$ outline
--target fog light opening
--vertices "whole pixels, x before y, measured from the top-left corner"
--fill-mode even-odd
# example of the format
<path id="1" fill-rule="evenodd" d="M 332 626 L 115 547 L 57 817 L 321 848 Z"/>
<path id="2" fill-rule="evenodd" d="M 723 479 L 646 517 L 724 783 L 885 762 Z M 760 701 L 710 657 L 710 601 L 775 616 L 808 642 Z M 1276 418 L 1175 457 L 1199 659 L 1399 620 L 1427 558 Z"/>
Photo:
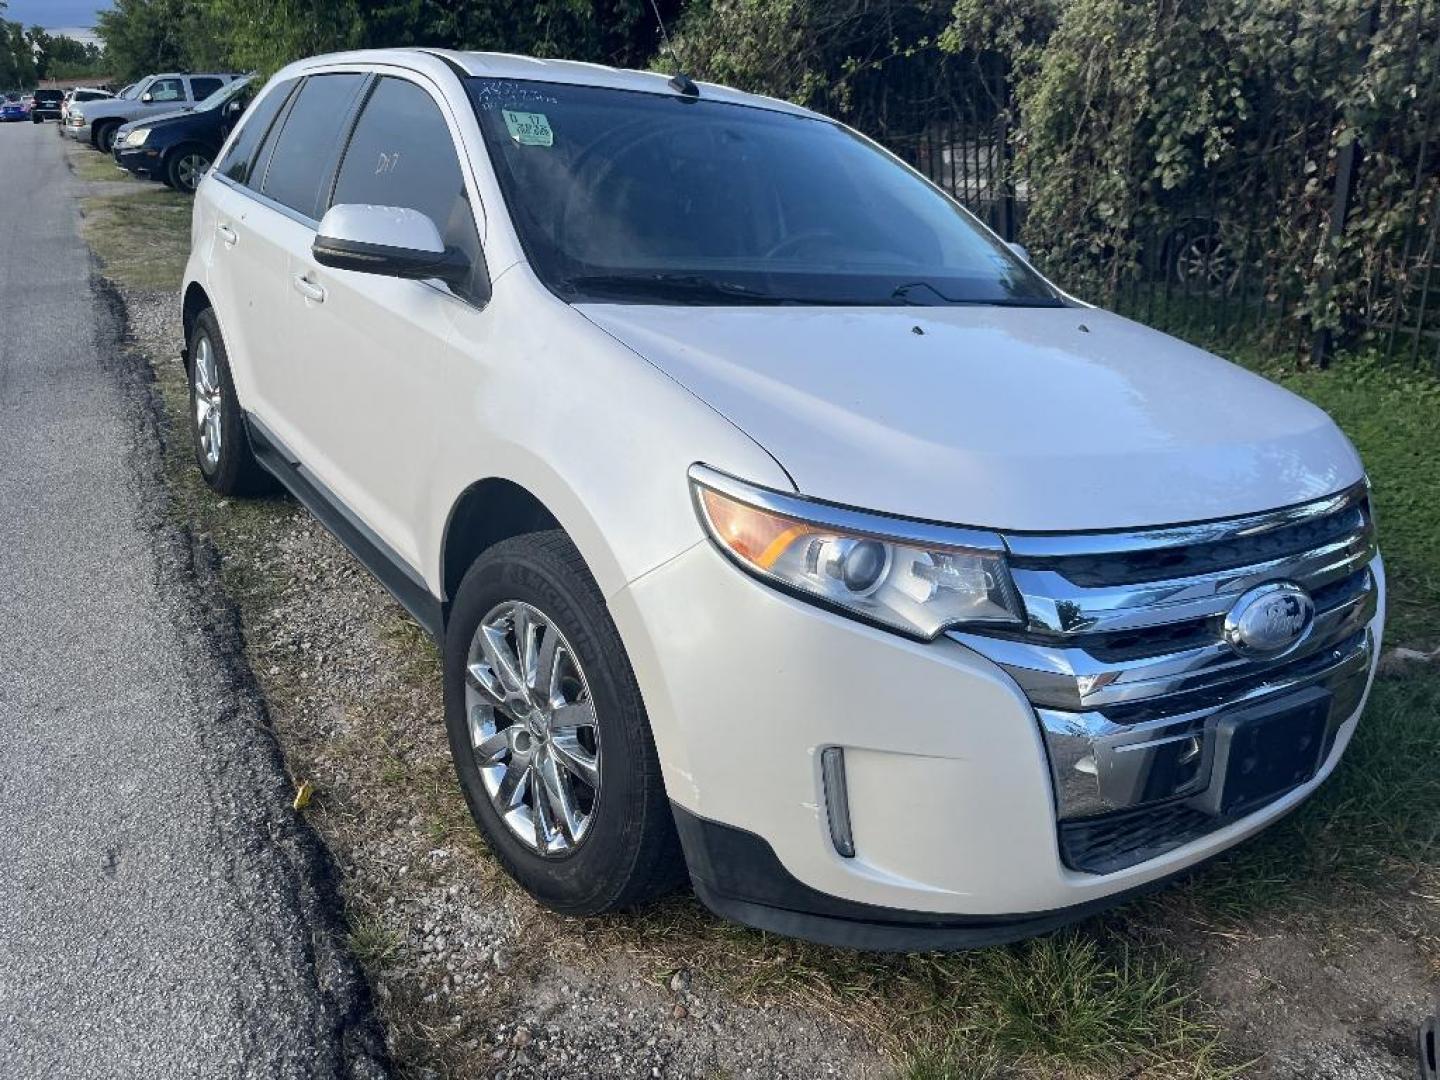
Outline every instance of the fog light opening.
<path id="1" fill-rule="evenodd" d="M 843 748 L 830 747 L 823 750 L 821 756 L 822 780 L 828 822 L 831 839 L 837 853 L 846 858 L 854 858 L 855 852 L 848 799 Z"/>

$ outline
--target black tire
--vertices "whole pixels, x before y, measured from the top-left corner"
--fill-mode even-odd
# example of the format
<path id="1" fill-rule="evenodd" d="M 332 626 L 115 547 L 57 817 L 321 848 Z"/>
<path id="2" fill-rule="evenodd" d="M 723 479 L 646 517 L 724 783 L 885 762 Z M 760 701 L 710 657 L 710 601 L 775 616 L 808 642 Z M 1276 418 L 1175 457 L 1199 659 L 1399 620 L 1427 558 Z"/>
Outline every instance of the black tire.
<path id="1" fill-rule="evenodd" d="M 36 125 L 43 124 L 44 121 L 42 117 L 37 115 L 32 115 L 32 123 Z"/>
<path id="2" fill-rule="evenodd" d="M 261 494 L 274 490 L 275 482 L 254 457 L 233 383 L 226 350 L 213 310 L 207 308 L 197 317 L 187 345 L 186 358 L 190 426 L 197 464 L 207 485 L 218 494 L 240 496 Z M 220 441 L 218 454 L 212 461 L 203 444 L 199 414 L 199 393 L 196 374 L 196 360 L 203 342 L 207 342 L 214 360 L 213 375 L 218 381 Z"/>
<path id="3" fill-rule="evenodd" d="M 453 604 L 444 647 L 444 690 L 447 731 L 460 784 L 476 823 L 504 868 L 542 904 L 564 914 L 589 915 L 635 907 L 677 887 L 685 878 L 685 868 L 644 705 L 624 648 L 599 590 L 576 548 L 563 532 L 554 530 L 518 536 L 498 543 L 480 556 L 464 577 Z M 562 856 L 543 855 L 523 844 L 503 822 L 484 787 L 472 748 L 466 706 L 466 668 L 470 647 L 482 619 L 498 605 L 515 600 L 539 609 L 560 631 L 585 673 L 599 736 L 599 785 L 591 823 L 583 841 Z"/>
<path id="4" fill-rule="evenodd" d="M 112 152 L 119 125 L 115 123 L 109 123 L 102 126 L 94 132 L 93 141 L 94 148 L 107 155 Z"/>
<path id="5" fill-rule="evenodd" d="M 191 145 L 184 145 L 173 150 L 167 157 L 162 178 L 167 185 L 175 190 L 192 195 L 198 185 L 198 177 L 210 163 L 211 155 L 202 147 Z M 197 171 L 187 171 L 186 166 L 188 160 Z M 203 165 L 194 165 L 196 159 L 203 159 Z M 194 178 L 187 181 L 187 177 Z"/>

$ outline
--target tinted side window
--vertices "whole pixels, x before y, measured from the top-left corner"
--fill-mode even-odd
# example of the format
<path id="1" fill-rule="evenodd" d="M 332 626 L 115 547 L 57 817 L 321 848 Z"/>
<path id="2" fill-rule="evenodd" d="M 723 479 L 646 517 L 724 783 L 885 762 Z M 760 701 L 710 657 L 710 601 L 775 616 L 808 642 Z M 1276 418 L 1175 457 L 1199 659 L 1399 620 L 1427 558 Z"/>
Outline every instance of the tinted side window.
<path id="1" fill-rule="evenodd" d="M 296 80 L 290 80 L 277 86 L 242 118 L 240 130 L 219 166 L 219 171 L 228 178 L 240 183 L 246 183 L 249 177 L 251 161 L 279 113 L 295 88 Z"/>
<path id="2" fill-rule="evenodd" d="M 437 225 L 447 245 L 464 251 L 479 274 L 483 274 L 481 249 L 455 144 L 442 113 L 430 95 L 415 84 L 387 76 L 378 81 L 359 118 L 337 176 L 332 204 L 367 204 L 406 207 L 426 214 Z M 474 295 L 473 287 L 464 291 Z"/>
<path id="3" fill-rule="evenodd" d="M 359 74 L 342 73 L 309 77 L 304 83 L 276 141 L 261 189 L 262 193 L 308 217 L 317 218 L 321 215 L 322 187 L 334 162 L 353 98 L 365 77 Z"/>
<path id="4" fill-rule="evenodd" d="M 147 90 L 153 103 L 180 102 L 185 100 L 185 91 L 183 79 L 175 78 L 156 79 Z"/>
<path id="5" fill-rule="evenodd" d="M 202 101 L 220 88 L 223 84 L 223 80 L 216 78 L 191 78 L 191 87 L 193 100 Z"/>

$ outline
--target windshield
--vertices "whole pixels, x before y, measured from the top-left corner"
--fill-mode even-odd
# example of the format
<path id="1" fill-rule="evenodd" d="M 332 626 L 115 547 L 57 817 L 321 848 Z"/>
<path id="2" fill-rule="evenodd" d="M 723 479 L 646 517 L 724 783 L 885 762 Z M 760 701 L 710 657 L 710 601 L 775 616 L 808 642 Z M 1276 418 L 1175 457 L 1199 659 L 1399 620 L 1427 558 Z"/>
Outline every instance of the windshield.
<path id="1" fill-rule="evenodd" d="M 531 264 L 548 287 L 564 299 L 651 303 L 970 304 L 1057 306 L 1062 300 L 1036 273 L 938 190 L 847 129 L 828 121 L 760 108 L 656 94 L 540 82 L 475 78 L 467 82 L 502 188 Z"/>
<path id="2" fill-rule="evenodd" d="M 206 111 L 221 106 L 228 100 L 241 92 L 252 80 L 253 76 L 246 76 L 223 86 L 199 102 L 194 107 L 195 111 Z"/>

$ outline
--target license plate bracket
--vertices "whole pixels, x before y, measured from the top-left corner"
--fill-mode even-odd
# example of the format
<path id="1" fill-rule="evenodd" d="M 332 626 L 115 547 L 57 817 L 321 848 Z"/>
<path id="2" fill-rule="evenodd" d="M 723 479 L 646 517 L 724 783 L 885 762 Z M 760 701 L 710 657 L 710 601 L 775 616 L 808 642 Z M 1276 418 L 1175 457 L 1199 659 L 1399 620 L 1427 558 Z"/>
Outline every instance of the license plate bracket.
<path id="1" fill-rule="evenodd" d="M 1318 687 L 1282 700 L 1220 717 L 1214 728 L 1214 781 L 1198 801 L 1200 807 L 1217 816 L 1234 817 L 1311 779 L 1320 766 L 1333 695 Z"/>

